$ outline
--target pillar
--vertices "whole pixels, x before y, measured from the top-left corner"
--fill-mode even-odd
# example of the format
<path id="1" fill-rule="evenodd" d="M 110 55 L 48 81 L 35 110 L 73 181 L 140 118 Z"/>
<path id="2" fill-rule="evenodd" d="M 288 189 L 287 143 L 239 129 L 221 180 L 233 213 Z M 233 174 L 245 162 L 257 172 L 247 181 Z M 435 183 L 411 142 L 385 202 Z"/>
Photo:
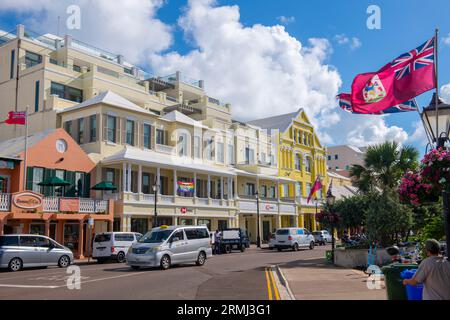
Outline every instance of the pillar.
<path id="1" fill-rule="evenodd" d="M 220 179 L 222 180 L 220 180 L 221 182 L 221 199 L 223 202 L 224 196 L 224 182 L 223 175 Z"/>
<path id="2" fill-rule="evenodd" d="M 127 192 L 127 177 L 126 175 L 127 167 L 126 163 L 123 163 L 123 169 L 122 186 L 123 192 Z"/>
<path id="3" fill-rule="evenodd" d="M 113 231 L 114 227 L 114 222 L 113 220 L 109 220 L 108 223 L 108 232 L 113 232 L 114 230 Z"/>
<path id="4" fill-rule="evenodd" d="M 208 174 L 207 190 L 208 195 L 208 199 L 212 198 L 211 197 L 211 176 L 209 175 Z"/>
<path id="5" fill-rule="evenodd" d="M 197 174 L 198 173 L 194 172 L 193 185 L 194 183 L 194 198 L 198 197 L 197 196 Z"/>
<path id="6" fill-rule="evenodd" d="M 128 163 L 128 167 L 127 184 L 127 188 L 128 192 L 131 192 L 132 188 L 131 190 L 131 179 L 132 171 L 132 167 L 131 163 Z"/>
<path id="7" fill-rule="evenodd" d="M 45 230 L 44 235 L 48 237 L 50 236 L 50 220 L 46 220 L 45 223 Z"/>
<path id="8" fill-rule="evenodd" d="M 278 229 L 282 227 L 281 215 L 279 213 L 278 216 L 277 214 L 275 218 L 276 222 L 276 229 Z"/>
<path id="9" fill-rule="evenodd" d="M 175 216 L 173 218 L 173 225 L 176 225 L 174 226 L 178 225 L 178 218 L 179 217 Z"/>
<path id="10" fill-rule="evenodd" d="M 300 213 L 298 216 L 299 228 L 303 228 L 305 227 L 304 214 Z"/>
<path id="11" fill-rule="evenodd" d="M 177 170 L 174 169 L 173 172 L 173 178 L 174 182 L 173 187 L 173 195 L 176 196 L 177 194 Z"/>
<path id="12" fill-rule="evenodd" d="M 157 186 L 158 184 L 161 189 L 160 180 L 160 167 L 157 167 L 157 168 L 156 180 Z M 161 193 L 162 195 L 162 190 L 158 190 L 160 195 Z"/>
<path id="13" fill-rule="evenodd" d="M 141 194 L 142 192 L 142 165 L 139 165 L 138 168 L 138 193 Z"/>
<path id="14" fill-rule="evenodd" d="M 127 216 L 124 215 L 122 218 L 121 231 L 121 232 L 125 232 L 129 230 L 127 230 L 128 223 Z"/>
<path id="15" fill-rule="evenodd" d="M 317 229 L 316 217 L 315 214 L 311 214 L 312 218 L 311 227 L 312 230 L 308 230 L 311 231 L 316 231 Z"/>
<path id="16" fill-rule="evenodd" d="M 84 258 L 83 252 L 84 236 L 84 222 L 85 221 L 81 220 L 79 222 L 79 233 L 78 250 L 78 255 L 80 259 Z"/>
<path id="17" fill-rule="evenodd" d="M 4 220 L 0 220 L 0 236 L 4 234 L 4 226 L 6 223 L 6 221 Z"/>

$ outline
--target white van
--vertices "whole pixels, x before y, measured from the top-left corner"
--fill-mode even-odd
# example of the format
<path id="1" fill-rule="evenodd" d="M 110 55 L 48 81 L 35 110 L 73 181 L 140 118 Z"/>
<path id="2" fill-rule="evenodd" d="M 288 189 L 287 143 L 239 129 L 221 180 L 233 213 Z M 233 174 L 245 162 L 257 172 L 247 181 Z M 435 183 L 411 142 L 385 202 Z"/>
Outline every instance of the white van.
<path id="1" fill-rule="evenodd" d="M 296 252 L 299 248 L 305 248 L 314 249 L 315 244 L 314 237 L 307 229 L 301 228 L 282 228 L 276 230 L 275 235 L 274 247 L 279 251 L 281 251 L 284 249 L 291 249 Z"/>
<path id="2" fill-rule="evenodd" d="M 97 260 L 98 263 L 102 263 L 110 259 L 118 260 L 116 261 L 120 263 L 125 262 L 127 252 L 133 243 L 137 242 L 143 235 L 139 233 L 127 232 L 107 232 L 105 233 L 100 233 L 95 235 L 93 245 L 93 258 Z"/>
<path id="3" fill-rule="evenodd" d="M 212 252 L 209 231 L 206 226 L 161 226 L 149 232 L 130 248 L 126 257 L 126 263 L 134 269 L 138 269 L 141 267 L 159 267 L 164 270 L 169 269 L 171 265 L 190 263 L 195 263 L 199 266 L 203 266 L 208 258 L 212 257 Z"/>

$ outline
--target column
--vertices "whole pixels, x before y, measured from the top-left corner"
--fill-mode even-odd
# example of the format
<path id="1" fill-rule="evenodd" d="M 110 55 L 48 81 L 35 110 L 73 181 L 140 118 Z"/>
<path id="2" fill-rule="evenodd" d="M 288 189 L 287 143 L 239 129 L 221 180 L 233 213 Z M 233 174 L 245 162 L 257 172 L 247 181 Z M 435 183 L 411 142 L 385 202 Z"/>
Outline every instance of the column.
<path id="1" fill-rule="evenodd" d="M 114 220 L 109 220 L 108 223 L 108 232 L 113 232 L 114 230 Z"/>
<path id="2" fill-rule="evenodd" d="M 279 213 L 278 216 L 277 214 L 275 218 L 276 220 L 276 228 L 278 229 L 282 227 L 281 216 Z"/>
<path id="3" fill-rule="evenodd" d="M 131 163 L 128 163 L 128 167 L 127 184 L 127 188 L 128 192 L 131 192 L 132 188 L 131 190 L 131 179 L 132 167 Z"/>
<path id="4" fill-rule="evenodd" d="M 194 226 L 197 226 L 198 224 L 198 218 L 196 217 L 193 218 L 194 222 Z"/>
<path id="5" fill-rule="evenodd" d="M 276 186 L 277 186 L 276 191 L 276 195 L 275 195 L 277 199 L 278 203 L 280 200 L 280 185 L 279 181 L 277 181 Z"/>
<path id="6" fill-rule="evenodd" d="M 4 234 L 4 230 L 5 220 L 0 220 L 0 236 Z"/>
<path id="7" fill-rule="evenodd" d="M 194 172 L 193 185 L 194 183 L 194 198 L 198 197 L 197 196 L 197 174 L 198 173 Z"/>
<path id="8" fill-rule="evenodd" d="M 220 179 L 221 183 L 221 199 L 223 202 L 224 196 L 224 180 L 222 175 Z"/>
<path id="9" fill-rule="evenodd" d="M 160 182 L 160 167 L 157 167 L 156 181 L 157 182 L 155 183 L 161 187 Z M 161 194 L 161 190 L 159 190 L 160 195 Z"/>
<path id="10" fill-rule="evenodd" d="M 227 180 L 228 190 L 228 200 L 231 200 L 233 198 L 232 191 L 232 178 L 230 177 L 229 176 Z"/>
<path id="11" fill-rule="evenodd" d="M 142 165 L 139 165 L 138 168 L 138 193 L 141 194 L 142 192 Z"/>
<path id="12" fill-rule="evenodd" d="M 238 176 L 236 175 L 234 180 L 235 188 L 233 196 L 234 199 L 237 199 L 238 197 L 239 190 L 238 181 Z M 232 186 L 231 187 L 232 189 Z"/>
<path id="13" fill-rule="evenodd" d="M 208 173 L 207 191 L 208 195 L 208 199 L 212 198 L 211 197 L 211 177 Z"/>
<path id="14" fill-rule="evenodd" d="M 83 252 L 84 236 L 84 222 L 85 221 L 81 220 L 79 222 L 79 233 L 78 250 L 78 254 L 80 259 L 84 258 Z"/>
<path id="15" fill-rule="evenodd" d="M 123 192 L 127 192 L 127 178 L 126 174 L 127 168 L 127 164 L 125 163 L 123 163 L 123 168 L 122 173 L 123 171 L 122 184 L 122 190 Z"/>
<path id="16" fill-rule="evenodd" d="M 50 236 L 50 220 L 46 220 L 45 223 L 45 228 L 44 235 L 48 237 Z"/>
<path id="17" fill-rule="evenodd" d="M 127 221 L 127 217 L 125 214 L 122 218 L 122 222 L 120 230 L 122 232 L 126 232 L 127 230 L 128 223 Z"/>
<path id="18" fill-rule="evenodd" d="M 173 218 L 173 225 L 176 225 L 174 226 L 178 225 L 178 218 L 179 217 L 175 216 Z"/>
<path id="19" fill-rule="evenodd" d="M 173 172 L 173 178 L 174 182 L 173 187 L 173 193 L 175 197 L 177 194 L 177 170 L 174 169 Z"/>
<path id="20" fill-rule="evenodd" d="M 304 218 L 305 218 L 303 213 L 299 213 L 298 217 L 299 219 L 299 226 L 297 227 L 302 228 L 306 227 L 305 226 L 304 222 Z"/>
<path id="21" fill-rule="evenodd" d="M 317 229 L 316 218 L 315 213 L 313 213 L 312 215 L 311 213 L 312 219 L 312 230 L 308 230 L 311 231 L 315 231 Z"/>

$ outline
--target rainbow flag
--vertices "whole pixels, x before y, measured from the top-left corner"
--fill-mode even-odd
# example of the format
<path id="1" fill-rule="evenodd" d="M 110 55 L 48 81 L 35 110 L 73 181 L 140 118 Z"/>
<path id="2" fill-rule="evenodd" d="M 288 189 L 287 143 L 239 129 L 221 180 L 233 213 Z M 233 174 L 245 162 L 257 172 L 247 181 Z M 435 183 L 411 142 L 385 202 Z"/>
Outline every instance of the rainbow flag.
<path id="1" fill-rule="evenodd" d="M 187 182 L 179 181 L 177 182 L 178 186 L 178 191 L 181 192 L 194 192 L 194 186 L 193 182 Z"/>

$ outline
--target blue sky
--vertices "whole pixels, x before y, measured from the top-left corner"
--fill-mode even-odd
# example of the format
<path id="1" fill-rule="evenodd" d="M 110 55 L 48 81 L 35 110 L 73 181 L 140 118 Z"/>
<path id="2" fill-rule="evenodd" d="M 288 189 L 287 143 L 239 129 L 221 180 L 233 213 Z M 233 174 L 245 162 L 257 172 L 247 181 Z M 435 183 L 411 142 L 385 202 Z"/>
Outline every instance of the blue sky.
<path id="1" fill-rule="evenodd" d="M 279 16 L 290 18 L 290 22 L 285 24 L 286 32 L 306 46 L 308 38 L 321 38 L 328 39 L 332 47 L 332 51 L 323 63 L 333 66 L 338 72 L 343 82 L 339 92 L 349 92 L 352 81 L 356 74 L 364 72 L 375 71 L 400 54 L 414 48 L 433 36 L 436 26 L 440 29 L 441 38 L 450 37 L 450 0 L 432 0 L 427 2 L 416 0 L 379 0 L 375 1 L 353 0 L 330 1 L 326 0 L 305 1 L 289 0 L 218 0 L 214 6 L 224 6 L 239 5 L 240 23 L 250 28 L 256 24 L 267 26 L 280 24 Z M 198 43 L 187 37 L 185 32 L 176 22 L 187 10 L 187 0 L 168 0 L 156 11 L 154 18 L 171 27 L 172 44 L 163 49 L 162 53 L 177 52 L 181 55 L 187 55 L 198 47 Z M 39 21 L 39 15 L 55 15 L 54 11 L 48 11 L 30 7 L 31 11 L 14 8 L 2 8 L 0 3 L 0 28 L 4 30 L 13 30 L 16 24 L 30 19 L 30 13 L 34 14 L 33 19 Z M 387 125 L 402 127 L 410 136 L 414 131 L 413 124 L 419 120 L 417 113 L 407 113 L 384 118 Z M 450 46 L 440 42 L 440 85 L 450 84 Z M 369 30 L 366 26 L 366 21 L 369 16 L 366 12 L 368 5 L 377 4 L 381 9 L 382 30 Z M 353 49 L 348 45 L 340 45 L 336 39 L 336 35 L 344 35 L 350 39 L 358 38 L 362 46 Z M 426 93 L 417 100 L 422 107 L 430 101 L 431 93 Z M 337 109 L 340 117 L 352 117 L 357 120 L 364 116 L 353 117 Z M 410 141 L 420 149 L 424 146 L 419 141 Z M 36 30 L 55 32 L 56 22 L 53 30 Z M 15 2 L 26 2 L 26 0 L 18 0 Z M 334 143 L 347 142 L 342 140 Z M 55 21 L 55 16 L 49 19 Z M 78 3 L 74 0 L 70 3 Z"/>

